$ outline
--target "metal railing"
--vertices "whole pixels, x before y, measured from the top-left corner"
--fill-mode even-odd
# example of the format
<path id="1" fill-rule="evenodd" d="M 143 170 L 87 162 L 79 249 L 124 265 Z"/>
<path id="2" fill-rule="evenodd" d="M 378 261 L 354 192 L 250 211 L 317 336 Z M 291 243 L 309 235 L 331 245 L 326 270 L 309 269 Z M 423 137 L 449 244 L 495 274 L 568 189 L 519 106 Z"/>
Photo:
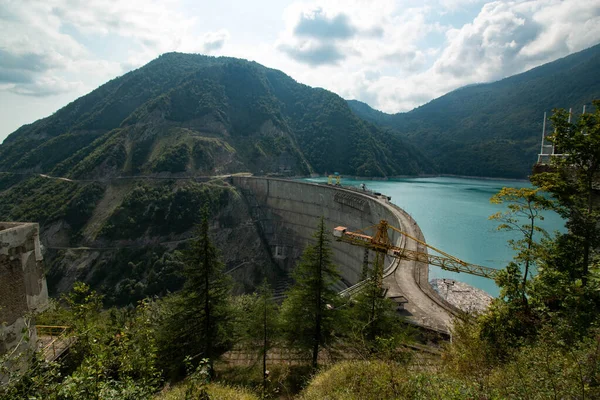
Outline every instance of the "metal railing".
<path id="1" fill-rule="evenodd" d="M 72 328 L 69 326 L 60 326 L 36 325 L 36 332 L 40 346 L 46 360 L 52 361 L 55 360 L 68 350 L 75 340 L 74 336 L 72 336 Z"/>

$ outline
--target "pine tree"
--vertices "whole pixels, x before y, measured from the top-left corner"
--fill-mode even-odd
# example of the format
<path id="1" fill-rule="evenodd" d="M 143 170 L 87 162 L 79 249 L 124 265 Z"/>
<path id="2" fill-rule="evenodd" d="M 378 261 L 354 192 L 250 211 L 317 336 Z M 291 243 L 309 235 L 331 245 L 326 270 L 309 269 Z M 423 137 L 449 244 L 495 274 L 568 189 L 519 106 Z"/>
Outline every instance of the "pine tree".
<path id="1" fill-rule="evenodd" d="M 382 286 L 383 266 L 383 254 L 377 252 L 372 268 L 367 270 L 367 278 L 362 288 L 351 300 L 351 305 L 348 309 L 349 319 L 349 339 L 359 353 L 364 350 L 370 354 L 378 352 L 378 340 L 387 339 L 397 336 L 402 339 L 406 339 L 406 333 L 401 324 L 401 319 L 395 309 L 395 305 L 393 301 L 385 297 L 385 290 Z"/>
<path id="2" fill-rule="evenodd" d="M 315 244 L 307 246 L 299 263 L 292 274 L 295 283 L 290 289 L 282 306 L 282 317 L 285 328 L 286 337 L 291 345 L 303 350 L 312 350 L 312 368 L 317 369 L 319 348 L 332 342 L 336 328 L 339 323 L 340 312 L 338 308 L 342 300 L 332 286 L 340 277 L 333 263 L 329 241 L 323 218 L 322 217 L 319 226 L 313 236 Z"/>
<path id="3" fill-rule="evenodd" d="M 229 348 L 232 326 L 229 298 L 232 284 L 230 277 L 224 273 L 224 266 L 219 258 L 218 251 L 209 238 L 208 214 L 205 209 L 201 223 L 195 230 L 195 237 L 183 254 L 185 283 L 182 291 L 166 300 L 164 326 L 165 334 L 162 341 L 165 357 L 170 366 L 180 369 L 186 356 L 190 356 L 196 365 L 202 359 L 208 359 L 209 371 L 212 375 L 214 360 Z"/>
<path id="4" fill-rule="evenodd" d="M 273 292 L 266 279 L 257 289 L 255 301 L 252 308 L 248 326 L 248 338 L 250 342 L 258 352 L 262 358 L 263 392 L 266 388 L 267 380 L 267 356 L 268 352 L 272 347 L 279 333 L 278 307 L 273 298 Z"/>

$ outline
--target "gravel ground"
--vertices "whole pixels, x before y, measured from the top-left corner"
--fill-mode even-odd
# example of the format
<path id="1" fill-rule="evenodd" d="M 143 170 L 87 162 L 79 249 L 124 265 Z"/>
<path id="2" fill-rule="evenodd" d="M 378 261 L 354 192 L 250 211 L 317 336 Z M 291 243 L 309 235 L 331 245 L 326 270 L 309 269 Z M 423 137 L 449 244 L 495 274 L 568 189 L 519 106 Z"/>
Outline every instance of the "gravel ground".
<path id="1" fill-rule="evenodd" d="M 487 308 L 493 298 L 493 297 L 484 291 L 462 282 L 457 281 L 450 279 L 434 279 L 430 281 L 431 285 L 446 301 L 464 311 L 470 313 L 481 313 Z"/>

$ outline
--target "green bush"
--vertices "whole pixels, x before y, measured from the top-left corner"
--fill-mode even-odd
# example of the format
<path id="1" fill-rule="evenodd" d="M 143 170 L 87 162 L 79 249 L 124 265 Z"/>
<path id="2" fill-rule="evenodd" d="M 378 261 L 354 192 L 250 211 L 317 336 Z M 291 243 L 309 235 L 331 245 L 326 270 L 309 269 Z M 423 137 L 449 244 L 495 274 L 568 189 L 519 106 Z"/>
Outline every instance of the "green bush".
<path id="1" fill-rule="evenodd" d="M 476 385 L 472 382 L 466 382 L 437 373 L 427 372 L 413 372 L 406 368 L 393 363 L 377 361 L 348 361 L 333 365 L 330 369 L 316 375 L 311 381 L 308 387 L 299 395 L 299 400 L 320 400 L 324 399 L 337 400 L 377 400 L 386 399 L 461 400 L 473 398 L 479 398 Z"/>

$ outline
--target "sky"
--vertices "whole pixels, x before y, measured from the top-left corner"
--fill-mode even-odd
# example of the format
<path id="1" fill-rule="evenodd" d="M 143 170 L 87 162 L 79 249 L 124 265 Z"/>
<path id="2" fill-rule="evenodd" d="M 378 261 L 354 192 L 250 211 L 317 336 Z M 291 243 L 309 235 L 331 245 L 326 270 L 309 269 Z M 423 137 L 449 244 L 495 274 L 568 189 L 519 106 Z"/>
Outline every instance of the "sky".
<path id="1" fill-rule="evenodd" d="M 312 1 L 238 0 L 0 0 L 0 141 L 20 126 L 45 117 L 111 79 L 140 67 L 163 53 L 172 51 L 241 57 L 283 71 L 299 82 L 330 90 L 347 99 L 357 99 L 388 113 L 407 111 L 464 85 L 499 80 L 600 43 L 600 0 L 534 0 L 512 1 L 448 0 L 316 0 Z"/>

